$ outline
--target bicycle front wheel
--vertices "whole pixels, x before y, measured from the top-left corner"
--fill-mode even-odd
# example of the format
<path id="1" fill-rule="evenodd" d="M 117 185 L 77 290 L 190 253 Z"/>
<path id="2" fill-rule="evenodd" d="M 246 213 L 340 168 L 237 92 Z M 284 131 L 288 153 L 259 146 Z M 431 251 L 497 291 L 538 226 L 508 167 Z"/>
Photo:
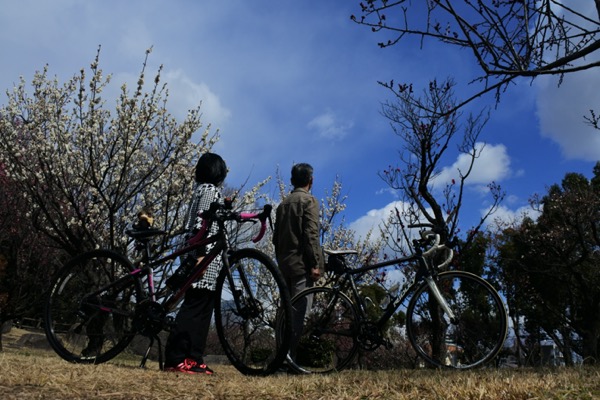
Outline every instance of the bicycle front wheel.
<path id="1" fill-rule="evenodd" d="M 421 357 L 433 366 L 461 369 L 468 369 L 482 365 L 489 361 L 501 350 L 507 335 L 507 315 L 505 306 L 496 290 L 481 277 L 464 271 L 447 271 L 439 274 L 434 280 L 441 295 L 454 315 L 451 319 L 443 310 L 428 284 L 424 283 L 417 288 L 408 305 L 407 312 L 407 334 L 412 345 Z"/>
<path id="2" fill-rule="evenodd" d="M 135 307 L 141 296 L 141 281 L 130 274 L 134 267 L 124 256 L 109 250 L 95 250 L 81 255 L 68 262 L 58 273 L 54 279 L 45 302 L 44 317 L 44 328 L 49 343 L 59 356 L 68 361 L 79 363 L 101 363 L 110 360 L 126 348 L 135 334 L 134 323 Z"/>
<path id="3" fill-rule="evenodd" d="M 343 370 L 352 361 L 358 349 L 357 334 L 358 316 L 355 306 L 345 294 L 328 287 L 313 287 L 298 293 L 292 300 L 293 317 L 292 342 L 288 363 L 291 368 L 300 373 L 326 373 Z"/>
<path id="4" fill-rule="evenodd" d="M 224 267 L 217 281 L 217 300 L 215 310 L 215 317 L 217 333 L 225 353 L 232 364 L 241 372 L 248 375 L 267 375 L 273 373 L 282 365 L 288 351 L 291 338 L 291 301 L 284 279 L 274 262 L 266 254 L 254 249 L 243 249 L 233 252 L 229 257 L 229 270 Z M 277 329 L 282 325 L 285 329 Z"/>

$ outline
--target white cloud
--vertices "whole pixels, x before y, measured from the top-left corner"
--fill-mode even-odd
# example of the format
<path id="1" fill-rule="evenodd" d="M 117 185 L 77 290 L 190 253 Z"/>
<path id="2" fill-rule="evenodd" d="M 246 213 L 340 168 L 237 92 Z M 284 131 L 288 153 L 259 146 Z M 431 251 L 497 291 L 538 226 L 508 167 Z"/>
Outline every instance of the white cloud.
<path id="1" fill-rule="evenodd" d="M 135 56 L 139 58 L 143 55 L 143 51 L 150 48 L 154 42 L 154 39 L 149 27 L 144 22 L 136 19 L 130 21 L 125 25 L 117 29 L 122 33 L 118 36 L 118 47 L 121 55 Z"/>
<path id="2" fill-rule="evenodd" d="M 540 212 L 531 208 L 530 206 L 525 206 L 512 210 L 504 206 L 500 206 L 487 220 L 487 225 L 497 228 L 502 228 L 521 223 L 526 216 L 534 220 L 536 220 L 540 214 Z M 485 215 L 489 210 L 489 208 L 481 210 L 481 216 Z"/>
<path id="3" fill-rule="evenodd" d="M 550 139 L 559 145 L 563 156 L 568 159 L 584 160 L 594 162 L 600 159 L 600 132 L 584 122 L 584 116 L 589 116 L 589 111 L 594 109 L 598 115 L 600 100 L 600 77 L 597 67 L 568 74 L 560 84 L 558 76 L 542 76 L 535 79 L 534 86 L 537 96 L 536 103 L 541 135 Z M 571 12 L 566 12 L 564 7 L 556 5 L 557 12 L 566 14 L 567 18 L 588 29 L 597 29 L 596 25 L 593 21 L 597 20 L 597 9 L 593 2 L 580 2 L 568 6 L 573 8 L 583 16 L 589 16 L 589 20 L 575 18 Z M 576 61 L 574 65 L 591 63 L 600 59 L 597 51 L 580 61 Z"/>
<path id="4" fill-rule="evenodd" d="M 231 117 L 231 111 L 222 104 L 218 95 L 212 91 L 208 85 L 203 82 L 196 83 L 181 70 L 179 69 L 170 71 L 165 74 L 165 78 L 169 92 L 169 97 L 170 109 L 178 112 L 180 117 L 185 117 L 188 110 L 196 108 L 201 103 L 202 122 L 206 125 L 210 123 L 215 128 L 221 128 Z"/>
<path id="5" fill-rule="evenodd" d="M 182 121 L 187 116 L 187 112 L 200 106 L 200 111 L 202 115 L 201 120 L 205 127 L 210 123 L 214 129 L 220 128 L 230 120 L 232 114 L 230 110 L 222 104 L 219 96 L 211 90 L 209 86 L 203 82 L 197 83 L 192 80 L 187 74 L 180 69 L 165 72 L 163 71 L 159 85 L 166 83 L 169 92 L 167 108 L 172 115 Z M 120 90 L 120 85 L 126 82 L 129 93 L 132 95 L 137 85 L 138 76 L 130 73 L 120 73 L 114 75 L 112 82 L 119 84 L 109 86 L 108 95 L 116 97 L 116 89 Z M 158 70 L 152 67 L 148 67 L 145 76 L 144 90 L 149 91 L 154 83 L 154 78 Z"/>
<path id="6" fill-rule="evenodd" d="M 348 227 L 356 233 L 357 238 L 365 239 L 370 230 L 376 235 L 380 234 L 378 228 L 396 208 L 402 209 L 405 203 L 398 201 L 387 204 L 384 208 L 378 209 L 373 209 L 369 211 L 365 215 L 350 223 Z"/>
<path id="7" fill-rule="evenodd" d="M 555 77 L 540 77 L 536 82 L 537 96 L 537 111 L 542 135 L 557 143 L 560 147 L 563 155 L 568 159 L 578 159 L 593 161 L 600 159 L 600 132 L 584 122 L 584 116 L 589 115 L 589 110 L 594 108 L 597 112 L 600 101 L 600 76 L 596 68 L 567 75 L 559 88 Z"/>
<path id="8" fill-rule="evenodd" d="M 508 156 L 506 146 L 500 144 L 494 145 L 478 143 L 477 148 L 482 150 L 478 159 L 476 159 L 473 170 L 467 182 L 485 194 L 489 191 L 485 185 L 493 181 L 499 181 L 506 178 L 511 175 L 510 162 L 510 157 Z M 379 209 L 373 209 L 369 211 L 363 216 L 357 219 L 349 225 L 349 228 L 355 231 L 359 237 L 364 238 L 371 228 L 376 233 L 378 233 L 377 228 L 381 223 L 385 221 L 390 214 L 396 208 L 403 209 L 404 203 L 400 201 L 394 201 Z M 442 172 L 437 176 L 435 185 L 439 187 L 451 182 L 453 178 L 458 181 L 459 171 L 466 171 L 469 161 L 468 156 L 461 154 L 451 166 L 443 168 Z M 508 218 L 510 215 L 510 210 L 501 208 L 496 215 Z M 525 208 L 514 211 L 515 215 L 522 212 Z"/>
<path id="9" fill-rule="evenodd" d="M 326 139 L 337 140 L 343 139 L 354 125 L 353 121 L 340 121 L 338 117 L 330 110 L 328 110 L 314 118 L 306 125 L 311 129 L 316 130 L 320 136 Z"/>
<path id="10" fill-rule="evenodd" d="M 349 224 L 349 229 L 353 230 L 356 234 L 357 238 L 364 239 L 371 230 L 373 235 L 379 235 L 379 227 L 389 216 L 396 208 L 402 209 L 405 203 L 397 201 L 390 203 L 379 209 L 373 209 L 369 211 L 363 216 L 354 221 Z M 501 206 L 487 219 L 486 224 L 490 227 L 501 228 L 521 223 L 526 216 L 536 221 L 540 213 L 529 206 L 525 206 L 515 209 L 511 209 L 505 206 Z M 482 217 L 489 211 L 489 208 L 479 210 Z"/>
<path id="11" fill-rule="evenodd" d="M 387 221 L 389 216 L 393 213 L 395 214 L 397 209 L 401 212 L 407 207 L 405 202 L 400 201 L 395 201 L 390 203 L 379 209 L 373 209 L 369 211 L 363 216 L 354 221 L 349 224 L 349 229 L 353 230 L 356 234 L 357 238 L 364 240 L 369 232 L 376 238 L 380 235 L 379 227 L 386 221 Z M 430 208 L 427 212 L 431 213 Z M 416 234 L 416 229 L 414 233 Z"/>
<path id="12" fill-rule="evenodd" d="M 510 164 L 510 158 L 507 152 L 506 146 L 502 144 L 494 145 L 489 144 L 477 143 L 476 146 L 481 152 L 480 156 L 475 161 L 473 169 L 466 182 L 471 185 L 485 185 L 493 181 L 497 182 L 508 177 L 511 173 Z M 471 160 L 469 155 L 461 154 L 456 161 L 451 166 L 443 168 L 442 172 L 435 179 L 434 185 L 441 187 L 451 183 L 453 179 L 458 182 L 460 173 L 465 173 L 468 169 Z"/>

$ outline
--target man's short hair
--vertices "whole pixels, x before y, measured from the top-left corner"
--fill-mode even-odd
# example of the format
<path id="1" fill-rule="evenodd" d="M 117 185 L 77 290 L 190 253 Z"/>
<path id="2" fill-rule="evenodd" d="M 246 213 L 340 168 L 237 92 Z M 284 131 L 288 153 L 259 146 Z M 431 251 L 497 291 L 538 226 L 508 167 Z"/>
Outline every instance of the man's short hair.
<path id="1" fill-rule="evenodd" d="M 293 166 L 291 172 L 291 182 L 293 186 L 297 188 L 300 187 L 304 187 L 308 185 L 313 175 L 313 170 L 312 166 L 306 163 L 298 163 Z"/>

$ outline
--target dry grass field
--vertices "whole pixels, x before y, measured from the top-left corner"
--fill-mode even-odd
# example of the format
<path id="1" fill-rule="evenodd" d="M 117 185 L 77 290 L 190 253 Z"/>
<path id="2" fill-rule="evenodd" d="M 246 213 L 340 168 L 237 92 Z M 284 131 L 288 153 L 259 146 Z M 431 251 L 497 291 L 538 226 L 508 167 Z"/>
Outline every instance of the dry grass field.
<path id="1" fill-rule="evenodd" d="M 461 372 L 420 370 L 376 371 L 349 371 L 323 376 L 297 376 L 282 374 L 266 377 L 245 377 L 232 367 L 225 365 L 212 365 L 217 373 L 212 376 L 193 376 L 161 372 L 156 362 L 149 362 L 146 369 L 137 368 L 139 360 L 117 361 L 100 365 L 80 365 L 67 363 L 52 352 L 32 347 L 17 338 L 18 330 L 13 329 L 4 339 L 4 351 L 0 353 L 0 399 L 15 399 L 276 399 L 495 399 L 600 399 L 600 369 L 592 368 L 529 370 L 512 369 L 499 370 L 491 369 Z"/>

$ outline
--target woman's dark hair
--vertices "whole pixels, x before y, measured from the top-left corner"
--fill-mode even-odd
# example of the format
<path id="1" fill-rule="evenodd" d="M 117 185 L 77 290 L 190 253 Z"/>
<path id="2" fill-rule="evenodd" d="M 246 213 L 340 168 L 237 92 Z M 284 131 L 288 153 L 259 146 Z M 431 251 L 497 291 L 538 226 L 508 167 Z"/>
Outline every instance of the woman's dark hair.
<path id="1" fill-rule="evenodd" d="M 225 179 L 227 174 L 227 167 L 225 162 L 219 155 L 212 153 L 205 153 L 200 158 L 197 163 L 195 170 L 195 179 L 197 183 L 210 183 L 216 186 L 221 185 Z"/>
<path id="2" fill-rule="evenodd" d="M 291 172 L 291 182 L 293 186 L 297 188 L 300 187 L 304 187 L 308 185 L 313 175 L 313 170 L 312 166 L 306 163 L 298 163 L 293 166 Z"/>

